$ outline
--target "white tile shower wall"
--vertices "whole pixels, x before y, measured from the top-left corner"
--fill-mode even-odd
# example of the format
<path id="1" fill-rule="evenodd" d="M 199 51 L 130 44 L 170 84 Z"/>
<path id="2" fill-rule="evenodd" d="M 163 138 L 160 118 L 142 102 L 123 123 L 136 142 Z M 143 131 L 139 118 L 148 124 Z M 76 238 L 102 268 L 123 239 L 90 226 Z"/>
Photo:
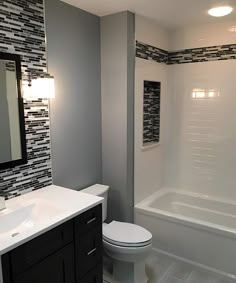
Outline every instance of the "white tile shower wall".
<path id="1" fill-rule="evenodd" d="M 45 30 L 44 21 L 44 4 L 43 0 L 5 0 L 0 2 L 0 51 L 11 53 L 15 53 L 21 55 L 22 65 L 22 74 L 24 79 L 28 78 L 27 74 L 29 70 L 36 75 L 40 75 L 45 72 L 47 68 L 46 55 Z M 26 100 L 24 102 L 27 146 L 28 163 L 24 165 L 0 171 L 0 191 L 9 191 L 11 195 L 16 196 L 22 193 L 41 188 L 52 183 L 51 156 L 49 118 L 49 107 L 48 100 L 39 99 L 34 101 Z"/>
<path id="2" fill-rule="evenodd" d="M 171 38 L 169 47 L 169 51 L 173 51 L 192 48 L 204 47 L 209 46 L 213 46 L 226 45 L 236 43 L 236 19 L 235 21 L 214 23 L 215 24 L 200 25 L 192 27 L 188 27 L 184 29 L 181 29 L 171 33 Z"/>
<path id="3" fill-rule="evenodd" d="M 163 186 L 164 166 L 166 145 L 165 140 L 167 125 L 169 121 L 167 113 L 168 109 L 167 107 L 169 98 L 167 88 L 168 71 L 169 65 L 159 63 L 138 58 L 136 58 L 135 77 L 135 150 L 134 191 L 135 203 L 137 203 Z M 160 136 L 160 144 L 146 149 L 142 148 L 143 143 L 142 139 L 143 135 L 143 86 L 144 80 L 158 81 L 161 82 L 161 113 Z M 159 27 L 157 23 L 141 16 L 136 15 L 135 18 L 136 40 L 167 50 L 169 49 L 169 33 L 165 30 Z"/>
<path id="4" fill-rule="evenodd" d="M 153 61 L 143 60 L 136 57 L 135 86 L 135 175 L 135 203 L 137 203 L 163 186 L 164 161 L 165 149 L 165 132 L 167 120 L 167 103 L 168 105 L 167 88 L 168 66 L 164 64 L 159 64 Z M 161 111 L 160 134 L 160 144 L 159 144 L 152 148 L 142 148 L 143 142 L 143 84 L 144 80 L 158 81 L 161 82 Z"/>
<path id="5" fill-rule="evenodd" d="M 146 152 L 139 149 L 141 127 L 140 118 L 142 114 L 139 103 L 141 92 L 136 89 L 135 98 L 136 102 L 135 107 L 136 111 L 135 122 L 135 199 L 136 203 L 163 186 L 172 186 L 208 195 L 215 195 L 236 198 L 234 189 L 235 180 L 233 170 L 236 160 L 234 153 L 235 136 L 233 124 L 234 111 L 233 106 L 236 102 L 234 98 L 235 88 L 233 84 L 236 64 L 236 60 L 230 60 L 210 62 L 182 64 L 163 67 L 166 72 L 166 80 L 168 88 L 166 96 L 166 110 L 161 115 L 161 131 L 165 131 L 160 137 L 166 141 L 161 140 L 161 147 Z M 161 29 L 157 24 L 141 17 L 136 17 L 136 40 L 144 43 L 171 51 L 211 46 L 231 45 L 233 49 L 236 42 L 236 22 L 225 22 L 217 24 L 201 25 L 180 30 L 170 34 L 166 33 L 166 37 L 163 38 L 164 30 L 160 33 Z M 156 78 L 160 77 L 160 63 L 156 62 L 152 65 L 146 60 L 136 58 L 136 88 L 140 84 L 139 80 Z M 168 37 L 171 41 L 165 41 Z M 205 94 L 205 98 L 200 97 Z M 162 128 L 165 123 L 165 129 Z"/>
<path id="6" fill-rule="evenodd" d="M 165 181 L 166 185 L 170 185 L 206 195 L 222 196 L 221 197 L 236 199 L 236 193 L 235 189 L 236 177 L 235 173 L 236 155 L 235 147 L 236 141 L 235 119 L 236 91 L 235 79 L 236 69 L 236 60 L 227 60 L 223 61 L 178 65 L 172 66 L 172 81 L 174 101 L 170 106 L 173 114 L 172 119 L 172 129 L 168 138 L 171 144 L 166 168 Z"/>
<path id="7" fill-rule="evenodd" d="M 236 198 L 236 194 L 233 188 L 236 180 L 233 171 L 236 161 L 236 156 L 234 153 L 234 145 L 236 133 L 233 126 L 234 122 L 233 118 L 234 114 L 233 106 L 236 102 L 234 94 L 235 94 L 234 75 L 236 71 L 236 60 L 220 61 L 179 65 L 170 66 L 168 79 L 172 101 L 169 107 L 171 114 L 172 126 L 168 129 L 164 184 L 167 186 L 172 186 L 192 191 L 206 195 L 215 195 L 227 198 Z M 236 43 L 235 21 L 215 24 L 201 25 L 180 30 L 172 34 L 172 39 L 171 50 L 178 50 L 188 48 L 196 48 L 206 46 L 214 46 Z M 196 93 L 192 90 L 198 90 Z"/>

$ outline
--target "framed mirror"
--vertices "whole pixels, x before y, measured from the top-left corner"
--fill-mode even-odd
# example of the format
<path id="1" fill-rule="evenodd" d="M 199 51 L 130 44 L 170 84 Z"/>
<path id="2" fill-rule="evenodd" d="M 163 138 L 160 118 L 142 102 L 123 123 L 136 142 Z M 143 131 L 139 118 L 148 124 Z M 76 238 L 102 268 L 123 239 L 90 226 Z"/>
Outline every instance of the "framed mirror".
<path id="1" fill-rule="evenodd" d="M 9 168 L 26 163 L 27 163 L 27 159 L 26 140 L 25 131 L 24 108 L 23 99 L 21 93 L 21 61 L 19 55 L 11 54 L 0 52 L 0 169 L 5 169 Z"/>

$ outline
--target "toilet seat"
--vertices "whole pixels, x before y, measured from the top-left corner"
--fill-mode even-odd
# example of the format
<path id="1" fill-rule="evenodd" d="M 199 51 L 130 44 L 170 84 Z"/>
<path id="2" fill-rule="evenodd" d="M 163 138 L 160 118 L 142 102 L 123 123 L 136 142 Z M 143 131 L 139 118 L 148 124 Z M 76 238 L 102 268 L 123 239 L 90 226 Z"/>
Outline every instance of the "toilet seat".
<path id="1" fill-rule="evenodd" d="M 139 248 L 139 247 L 141 248 L 147 246 L 149 246 L 152 242 L 151 240 L 147 242 L 141 243 L 132 244 L 128 243 L 120 242 L 113 241 L 109 239 L 108 239 L 103 236 L 103 241 L 104 241 L 109 244 L 121 247 L 128 247 Z"/>
<path id="2" fill-rule="evenodd" d="M 122 222 L 113 221 L 109 224 L 107 224 L 103 226 L 103 240 L 108 243 L 114 245 L 122 247 L 144 247 L 150 245 L 152 242 L 152 234 L 144 228 L 134 224 Z"/>

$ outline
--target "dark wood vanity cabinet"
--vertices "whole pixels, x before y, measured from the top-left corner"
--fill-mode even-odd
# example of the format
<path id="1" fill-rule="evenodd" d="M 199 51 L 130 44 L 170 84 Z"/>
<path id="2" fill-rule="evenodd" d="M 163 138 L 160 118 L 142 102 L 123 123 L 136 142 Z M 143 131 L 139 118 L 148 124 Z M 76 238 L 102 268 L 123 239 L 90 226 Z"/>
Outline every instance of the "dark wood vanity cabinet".
<path id="1" fill-rule="evenodd" d="M 3 283 L 102 283 L 102 219 L 102 206 L 98 205 L 75 218 L 53 229 L 22 245 L 2 256 Z"/>
<path id="2" fill-rule="evenodd" d="M 17 283 L 50 283 L 54 282 L 59 283 L 75 283 L 74 268 L 74 253 L 73 244 L 71 244 L 61 249 L 57 252 L 44 259 L 30 268 L 24 272 L 17 274 L 19 275 L 13 276 L 12 282 Z"/>

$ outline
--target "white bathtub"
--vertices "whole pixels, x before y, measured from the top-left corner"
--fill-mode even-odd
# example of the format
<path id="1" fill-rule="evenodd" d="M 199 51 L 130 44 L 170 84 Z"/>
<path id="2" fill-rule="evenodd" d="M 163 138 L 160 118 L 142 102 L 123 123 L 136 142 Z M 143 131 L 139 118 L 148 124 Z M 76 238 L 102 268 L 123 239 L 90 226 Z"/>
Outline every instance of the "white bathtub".
<path id="1" fill-rule="evenodd" d="M 223 201 L 219 199 L 202 196 L 196 194 L 164 188 L 135 206 L 135 219 L 136 223 L 148 229 L 153 235 L 154 247 L 161 250 L 189 260 L 226 274 L 233 277 L 236 276 L 236 203 L 225 200 Z"/>

